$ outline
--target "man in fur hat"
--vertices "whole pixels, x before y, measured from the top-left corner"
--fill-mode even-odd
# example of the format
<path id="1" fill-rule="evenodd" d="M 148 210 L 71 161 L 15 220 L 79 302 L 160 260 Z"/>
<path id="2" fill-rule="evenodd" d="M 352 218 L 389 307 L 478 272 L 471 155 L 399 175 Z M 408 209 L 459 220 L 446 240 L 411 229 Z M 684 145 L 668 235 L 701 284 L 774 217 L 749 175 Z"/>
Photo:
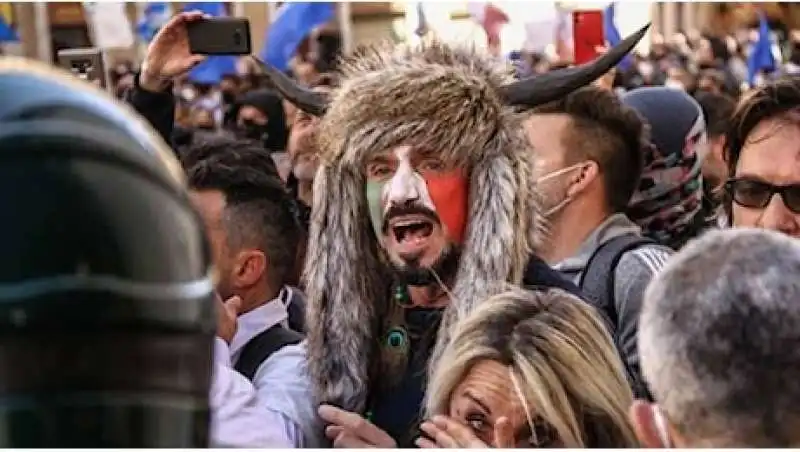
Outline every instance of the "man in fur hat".
<path id="1" fill-rule="evenodd" d="M 486 56 L 436 43 L 414 49 L 389 47 L 365 50 L 343 60 L 339 67 L 340 84 L 328 97 L 300 87 L 276 69 L 263 65 L 276 88 L 292 103 L 321 119 L 318 132 L 321 166 L 316 176 L 305 277 L 309 305 L 307 346 L 311 376 L 315 385 L 322 418 L 329 424 L 325 432 L 337 447 L 412 445 L 424 392 L 425 369 L 448 341 L 450 327 L 480 302 L 482 289 L 497 281 L 521 283 L 528 287 L 558 287 L 576 291 L 532 253 L 542 230 L 532 176 L 531 153 L 514 107 L 539 105 L 558 98 L 596 79 L 614 66 L 641 39 L 646 27 L 594 62 L 514 83 L 509 68 Z"/>

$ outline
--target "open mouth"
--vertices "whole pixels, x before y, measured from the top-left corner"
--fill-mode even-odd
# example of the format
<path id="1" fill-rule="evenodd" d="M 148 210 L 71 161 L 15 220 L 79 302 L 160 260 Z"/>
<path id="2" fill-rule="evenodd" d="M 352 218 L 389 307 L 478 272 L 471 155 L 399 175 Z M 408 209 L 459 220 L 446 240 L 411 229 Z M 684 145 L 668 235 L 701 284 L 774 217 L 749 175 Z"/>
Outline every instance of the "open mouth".
<path id="1" fill-rule="evenodd" d="M 430 219 L 419 218 L 402 218 L 391 223 L 390 227 L 395 239 L 398 243 L 417 242 L 430 237 L 433 232 L 434 224 Z"/>

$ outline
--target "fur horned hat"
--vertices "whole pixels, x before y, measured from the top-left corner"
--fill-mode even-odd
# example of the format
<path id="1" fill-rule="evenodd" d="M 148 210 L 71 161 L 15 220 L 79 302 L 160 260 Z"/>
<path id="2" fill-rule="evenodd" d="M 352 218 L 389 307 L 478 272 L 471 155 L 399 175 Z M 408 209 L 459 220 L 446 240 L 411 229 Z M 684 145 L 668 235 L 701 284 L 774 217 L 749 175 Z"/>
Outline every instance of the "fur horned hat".
<path id="1" fill-rule="evenodd" d="M 595 80 L 616 65 L 644 35 L 647 26 L 592 63 L 515 82 L 509 67 L 477 52 L 436 43 L 415 48 L 397 47 L 375 47 L 361 50 L 342 60 L 339 67 L 340 85 L 327 97 L 303 88 L 277 70 L 262 63 L 275 88 L 298 107 L 321 118 L 318 134 L 322 162 L 314 183 L 314 197 L 305 273 L 308 302 L 308 363 L 319 401 L 361 413 L 365 409 L 381 333 L 381 319 L 389 307 L 391 279 L 379 269 L 385 268 L 381 248 L 371 226 L 365 190 L 365 161 L 368 156 L 406 143 L 441 150 L 444 158 L 469 170 L 468 223 L 451 298 L 437 341 L 437 350 L 445 345 L 449 325 L 472 309 L 482 288 L 498 281 L 520 283 L 534 242 L 538 211 L 531 172 L 532 151 L 523 133 L 520 116 L 514 112 L 516 107 L 531 107 L 555 100 Z"/>

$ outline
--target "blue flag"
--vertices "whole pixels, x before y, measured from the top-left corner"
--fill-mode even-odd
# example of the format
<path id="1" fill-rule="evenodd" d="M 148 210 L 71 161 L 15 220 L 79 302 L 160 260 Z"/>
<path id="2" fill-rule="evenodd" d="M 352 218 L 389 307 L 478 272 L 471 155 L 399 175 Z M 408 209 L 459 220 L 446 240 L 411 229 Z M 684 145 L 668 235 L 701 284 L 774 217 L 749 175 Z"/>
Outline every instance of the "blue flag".
<path id="1" fill-rule="evenodd" d="M 228 16 L 224 2 L 187 2 L 183 4 L 183 12 L 199 11 L 211 16 L 220 17 Z"/>
<path id="2" fill-rule="evenodd" d="M 606 9 L 603 15 L 603 22 L 605 39 L 611 48 L 623 41 L 615 23 L 615 2 L 612 2 Z M 617 66 L 621 69 L 627 69 L 632 63 L 630 55 L 626 55 Z"/>
<path id="3" fill-rule="evenodd" d="M 331 20 L 335 13 L 335 2 L 287 2 L 280 6 L 275 19 L 265 34 L 265 40 L 261 54 L 261 59 L 283 72 L 289 69 L 289 63 L 301 42 L 312 32 L 314 28 Z"/>
<path id="4" fill-rule="evenodd" d="M 158 31 L 167 23 L 172 15 L 172 8 L 169 2 L 151 2 L 144 8 L 143 16 L 139 18 L 136 29 L 137 34 L 140 39 L 145 42 L 150 42 Z"/>
<path id="5" fill-rule="evenodd" d="M 218 84 L 224 75 L 236 73 L 236 56 L 228 55 L 212 55 L 189 72 L 189 80 L 196 83 L 213 84 Z M 187 12 L 194 11 L 200 11 L 212 16 L 223 17 L 227 15 L 224 2 L 186 2 L 183 7 L 183 11 Z"/>
<path id="6" fill-rule="evenodd" d="M 752 86 L 756 75 L 761 71 L 768 72 L 774 71 L 776 66 L 772 50 L 772 44 L 770 38 L 770 32 L 766 17 L 763 11 L 759 10 L 759 29 L 758 38 L 753 47 L 748 58 L 748 66 L 749 82 Z"/>
<path id="7" fill-rule="evenodd" d="M 11 24 L 11 8 L 14 6 L 9 3 L 5 8 L 0 8 L 0 42 L 18 42 L 19 38 L 15 30 Z"/>

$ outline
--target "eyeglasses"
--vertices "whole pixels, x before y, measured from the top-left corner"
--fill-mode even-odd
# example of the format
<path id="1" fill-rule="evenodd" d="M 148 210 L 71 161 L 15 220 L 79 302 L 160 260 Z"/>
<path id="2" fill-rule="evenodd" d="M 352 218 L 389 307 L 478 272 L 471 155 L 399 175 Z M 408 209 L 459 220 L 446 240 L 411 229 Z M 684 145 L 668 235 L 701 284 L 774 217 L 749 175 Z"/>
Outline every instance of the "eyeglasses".
<path id="1" fill-rule="evenodd" d="M 766 182 L 750 179 L 730 179 L 725 184 L 725 189 L 734 201 L 739 205 L 744 207 L 761 209 L 766 208 L 776 193 L 780 194 L 785 206 L 792 212 L 796 214 L 800 214 L 800 184 L 782 185 L 773 185 Z"/>

